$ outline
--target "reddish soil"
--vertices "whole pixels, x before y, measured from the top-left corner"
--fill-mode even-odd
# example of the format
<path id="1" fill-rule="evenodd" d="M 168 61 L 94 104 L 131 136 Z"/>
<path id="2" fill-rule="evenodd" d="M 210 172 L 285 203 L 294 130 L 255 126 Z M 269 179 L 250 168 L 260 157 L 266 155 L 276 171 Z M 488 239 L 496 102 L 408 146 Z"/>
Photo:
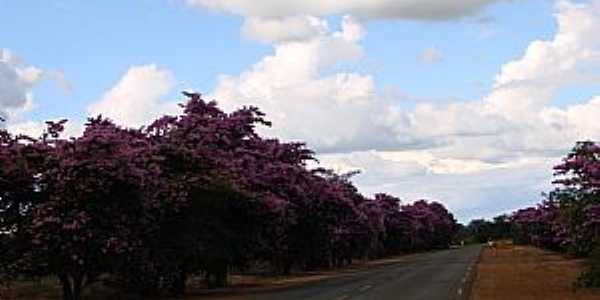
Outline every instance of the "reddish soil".
<path id="1" fill-rule="evenodd" d="M 483 251 L 471 292 L 470 300 L 527 300 L 600 300 L 600 290 L 580 289 L 574 289 L 573 284 L 577 277 L 585 268 L 584 261 L 570 258 L 559 254 L 530 247 L 514 246 L 507 243 L 501 243 L 497 250 L 487 249 Z"/>

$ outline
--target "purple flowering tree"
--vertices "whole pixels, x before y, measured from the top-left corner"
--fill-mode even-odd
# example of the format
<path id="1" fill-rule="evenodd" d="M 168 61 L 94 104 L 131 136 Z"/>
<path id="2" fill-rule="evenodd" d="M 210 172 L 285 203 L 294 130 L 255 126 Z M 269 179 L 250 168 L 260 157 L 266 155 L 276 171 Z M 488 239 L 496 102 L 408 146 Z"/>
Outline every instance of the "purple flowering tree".
<path id="1" fill-rule="evenodd" d="M 187 100 L 180 115 L 162 117 L 141 129 L 122 128 L 101 116 L 88 119 L 82 136 L 69 139 L 60 138 L 66 121 L 47 122 L 48 130 L 40 137 L 14 136 L 0 129 L 0 282 L 23 276 L 36 277 L 54 275 L 61 281 L 64 300 L 79 300 L 86 286 L 102 278 L 134 293 L 175 295 L 183 293 L 189 276 L 204 275 L 209 287 L 226 286 L 229 269 L 243 270 L 251 261 L 266 261 L 279 273 L 288 273 L 295 269 L 331 268 L 351 263 L 354 258 L 371 258 L 403 252 L 447 247 L 457 228 L 455 219 L 441 203 L 422 200 L 403 206 L 395 196 L 378 194 L 371 199 L 362 195 L 350 180 L 353 173 L 340 175 L 324 169 L 309 170 L 306 164 L 315 154 L 302 143 L 288 143 L 260 136 L 255 129 L 259 126 L 271 126 L 261 111 L 253 107 L 245 107 L 229 113 L 222 111 L 215 102 L 205 102 L 199 94 L 186 94 Z"/>

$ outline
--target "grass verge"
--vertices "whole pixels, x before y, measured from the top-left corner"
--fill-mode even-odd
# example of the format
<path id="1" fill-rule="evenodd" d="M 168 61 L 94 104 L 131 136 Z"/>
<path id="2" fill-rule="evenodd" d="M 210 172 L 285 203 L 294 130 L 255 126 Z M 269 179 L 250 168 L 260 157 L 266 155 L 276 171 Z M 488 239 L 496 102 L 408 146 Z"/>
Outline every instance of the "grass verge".
<path id="1" fill-rule="evenodd" d="M 489 249 L 484 249 L 477 270 L 477 274 L 470 293 L 470 300 L 532 300 L 600 300 L 600 289 L 575 289 L 573 284 L 578 276 L 585 268 L 585 260 L 569 258 L 563 255 L 527 246 L 514 246 L 506 244 L 501 246 L 497 250 Z"/>

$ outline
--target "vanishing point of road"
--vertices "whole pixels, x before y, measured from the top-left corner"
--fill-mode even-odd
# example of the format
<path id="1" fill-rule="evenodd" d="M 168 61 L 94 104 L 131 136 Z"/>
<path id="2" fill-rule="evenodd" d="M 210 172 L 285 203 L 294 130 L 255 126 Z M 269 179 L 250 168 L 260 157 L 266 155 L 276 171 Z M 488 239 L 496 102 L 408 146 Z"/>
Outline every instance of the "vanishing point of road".
<path id="1" fill-rule="evenodd" d="M 468 279 L 467 273 L 474 271 L 475 265 L 481 249 L 478 244 L 457 249 L 438 251 L 407 256 L 406 260 L 388 265 L 361 271 L 349 275 L 304 285 L 298 287 L 270 292 L 253 294 L 235 297 L 235 299 L 254 300 L 452 300 L 465 299 L 465 283 Z"/>

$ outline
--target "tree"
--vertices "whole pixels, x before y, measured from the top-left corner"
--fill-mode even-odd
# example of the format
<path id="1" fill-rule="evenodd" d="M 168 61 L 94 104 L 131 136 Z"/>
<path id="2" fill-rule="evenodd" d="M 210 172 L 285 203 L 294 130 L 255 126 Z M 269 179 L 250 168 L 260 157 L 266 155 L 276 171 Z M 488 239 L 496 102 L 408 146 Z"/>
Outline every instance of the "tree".
<path id="1" fill-rule="evenodd" d="M 27 231 L 31 224 L 33 209 L 36 205 L 44 202 L 47 197 L 40 188 L 41 184 L 39 175 L 44 169 L 46 165 L 46 155 L 52 149 L 47 145 L 26 136 L 13 136 L 4 130 L 0 130 L 0 254 L 2 258 L 0 262 L 0 281 L 6 282 L 20 275 L 30 277 L 42 275 L 46 273 L 44 265 L 33 261 L 29 254 L 33 246 L 30 235 Z"/>
<path id="2" fill-rule="evenodd" d="M 80 300 L 86 285 L 102 278 L 136 294 L 177 295 L 184 293 L 188 276 L 204 275 L 210 287 L 225 286 L 230 269 L 242 270 L 253 260 L 269 261 L 277 273 L 289 273 L 294 267 L 305 270 L 335 267 L 351 263 L 354 258 L 370 258 L 407 251 L 447 247 L 457 222 L 442 204 L 421 200 L 409 205 L 401 205 L 399 198 L 379 193 L 372 199 L 361 194 L 350 179 L 355 173 L 337 174 L 329 170 L 307 168 L 307 162 L 314 159 L 314 153 L 302 143 L 288 143 L 260 136 L 256 131 L 256 126 L 271 126 L 258 108 L 246 107 L 227 113 L 219 109 L 216 102 L 205 102 L 199 94 L 185 94 L 188 98 L 181 115 L 161 117 L 147 127 L 135 129 L 123 128 L 100 116 L 88 119 L 82 136 L 69 139 L 60 138 L 66 120 L 47 123 L 49 129 L 40 137 L 13 136 L 0 129 L 0 256 L 0 280 L 7 281 L 19 276 L 39 277 L 53 275 L 60 279 L 64 300 Z"/>
<path id="3" fill-rule="evenodd" d="M 65 121 L 57 123 L 48 122 L 48 132 L 40 139 L 27 138 L 27 144 L 14 141 L 4 146 L 23 150 L 10 151 L 1 157 L 28 166 L 22 170 L 33 169 L 23 176 L 28 192 L 14 193 L 8 187 L 1 190 L 7 195 L 2 197 L 2 220 L 8 220 L 10 241 L 19 244 L 18 258 L 9 264 L 18 273 L 29 273 L 36 276 L 57 275 L 63 286 L 63 300 L 79 300 L 84 287 L 95 280 L 99 275 L 112 269 L 119 255 L 135 250 L 139 245 L 138 233 L 153 221 L 146 213 L 149 203 L 143 203 L 147 198 L 143 197 L 143 180 L 150 178 L 152 168 L 144 158 L 145 138 L 139 131 L 122 129 L 101 118 L 88 120 L 84 134 L 77 139 L 65 140 L 57 138 Z M 4 181 L 15 187 L 16 178 L 5 176 Z"/>

